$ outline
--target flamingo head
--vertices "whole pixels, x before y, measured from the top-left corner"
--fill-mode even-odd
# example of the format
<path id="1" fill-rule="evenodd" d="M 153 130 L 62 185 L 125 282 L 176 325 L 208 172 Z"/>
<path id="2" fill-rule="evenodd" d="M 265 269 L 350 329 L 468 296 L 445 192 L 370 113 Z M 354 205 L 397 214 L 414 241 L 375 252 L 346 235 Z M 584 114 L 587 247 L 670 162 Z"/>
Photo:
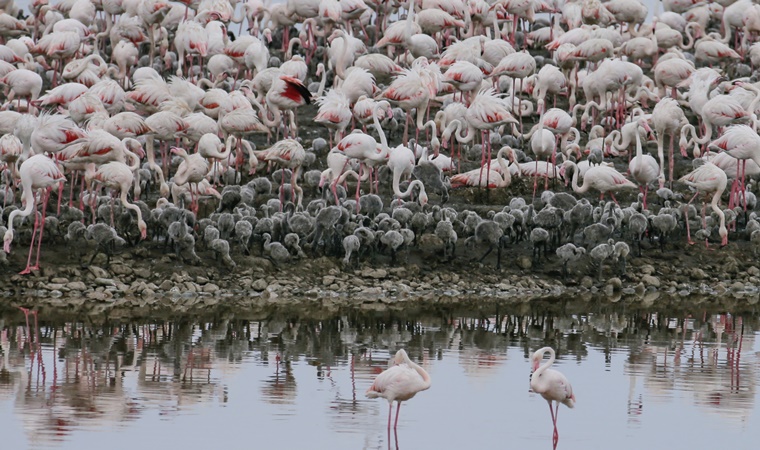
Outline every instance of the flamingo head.
<path id="1" fill-rule="evenodd" d="M 8 229 L 10 230 L 7 230 L 4 236 L 4 244 L 3 248 L 5 252 L 6 253 L 10 253 L 10 249 L 12 240 L 13 240 L 14 234 L 13 230 Z"/>
<path id="2" fill-rule="evenodd" d="M 419 196 L 419 201 L 421 205 L 421 206 L 425 206 L 428 202 L 428 198 L 427 194 L 423 191 L 422 191 Z"/>
<path id="3" fill-rule="evenodd" d="M 271 43 L 272 41 L 272 33 L 271 29 L 267 28 L 263 31 L 263 34 L 265 37 L 267 41 L 267 43 Z"/>
<path id="4" fill-rule="evenodd" d="M 138 227 L 140 231 L 141 239 L 143 239 L 143 240 L 147 238 L 147 224 L 143 220 L 139 220 L 141 221 L 138 221 Z"/>
<path id="5" fill-rule="evenodd" d="M 183 148 L 175 147 L 171 147 L 170 152 L 173 154 L 178 155 L 182 155 L 187 153 Z"/>

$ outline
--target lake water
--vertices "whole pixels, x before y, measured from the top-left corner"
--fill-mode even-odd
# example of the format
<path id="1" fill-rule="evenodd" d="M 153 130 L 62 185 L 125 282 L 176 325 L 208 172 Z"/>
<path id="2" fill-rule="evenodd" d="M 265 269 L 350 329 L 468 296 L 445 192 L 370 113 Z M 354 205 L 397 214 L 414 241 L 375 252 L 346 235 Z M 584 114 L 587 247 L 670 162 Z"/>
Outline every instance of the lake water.
<path id="1" fill-rule="evenodd" d="M 575 409 L 559 409 L 559 449 L 717 448 L 752 449 L 759 439 L 760 327 L 757 307 L 747 305 L 730 312 L 694 301 L 689 309 L 627 303 L 608 304 L 580 301 L 491 306 L 469 314 L 445 306 L 431 311 L 289 311 L 263 310 L 245 313 L 211 310 L 208 315 L 149 311 L 123 312 L 108 320 L 101 314 L 80 315 L 41 309 L 36 333 L 32 315 L 28 332 L 23 314 L 18 309 L 0 309 L 0 441 L 3 449 L 42 448 L 153 448 L 170 445 L 174 448 L 269 447 L 327 449 L 443 449 L 487 447 L 533 449 L 551 448 L 552 425 L 545 400 L 529 391 L 529 353 L 548 344 L 558 350 L 557 367 L 573 384 L 577 402 Z M 403 405 L 396 437 L 386 433 L 387 401 L 366 399 L 364 393 L 398 347 L 403 349 L 430 373 L 433 386 Z"/>

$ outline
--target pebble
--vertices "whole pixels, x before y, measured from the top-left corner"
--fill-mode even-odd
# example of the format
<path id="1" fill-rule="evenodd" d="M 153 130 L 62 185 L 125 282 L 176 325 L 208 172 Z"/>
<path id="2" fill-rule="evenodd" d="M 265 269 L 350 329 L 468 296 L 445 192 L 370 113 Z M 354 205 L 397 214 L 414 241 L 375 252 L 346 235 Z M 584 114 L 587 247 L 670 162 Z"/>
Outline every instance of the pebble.
<path id="1" fill-rule="evenodd" d="M 651 286 L 657 288 L 661 287 L 660 286 L 660 280 L 656 277 L 652 275 L 646 274 L 641 277 L 641 282 L 648 287 Z"/>
<path id="2" fill-rule="evenodd" d="M 88 267 L 88 268 L 91 274 L 96 278 L 106 278 L 110 275 L 103 268 L 96 266 L 92 266 L 92 265 Z"/>
<path id="3" fill-rule="evenodd" d="M 614 278 L 610 278 L 607 282 L 607 286 L 611 287 L 614 291 L 620 290 L 622 287 L 622 281 L 621 279 L 617 277 L 612 277 Z"/>
<path id="4" fill-rule="evenodd" d="M 77 291 L 83 291 L 87 289 L 87 287 L 84 282 L 78 281 L 74 281 L 66 284 L 66 288 Z"/>
<path id="5" fill-rule="evenodd" d="M 530 257 L 526 256 L 522 255 L 524 256 L 517 257 L 516 264 L 520 269 L 524 270 L 528 270 L 532 268 L 532 260 Z"/>
<path id="6" fill-rule="evenodd" d="M 252 283 L 251 288 L 256 291 L 259 292 L 263 291 L 267 288 L 268 284 L 265 279 L 257 279 Z"/>

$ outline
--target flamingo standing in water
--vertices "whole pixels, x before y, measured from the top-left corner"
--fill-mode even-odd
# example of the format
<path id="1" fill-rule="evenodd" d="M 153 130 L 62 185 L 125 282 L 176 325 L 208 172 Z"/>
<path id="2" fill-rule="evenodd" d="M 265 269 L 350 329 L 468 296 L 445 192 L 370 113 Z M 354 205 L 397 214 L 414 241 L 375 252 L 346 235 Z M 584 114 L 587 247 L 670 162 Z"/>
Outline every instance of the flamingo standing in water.
<path id="1" fill-rule="evenodd" d="M 369 398 L 385 398 L 389 403 L 388 426 L 388 433 L 391 428 L 391 422 L 392 402 L 397 401 L 396 417 L 393 429 L 397 428 L 399 414 L 401 402 L 411 399 L 419 392 L 429 389 L 431 385 L 430 375 L 421 367 L 411 360 L 405 350 L 400 349 L 391 361 L 391 366 L 376 377 L 371 387 L 367 390 L 365 395 Z"/>
<path id="2" fill-rule="evenodd" d="M 551 369 L 551 367 L 555 360 L 555 351 L 550 347 L 543 347 L 535 352 L 531 357 L 532 371 L 530 382 L 530 386 L 533 391 L 541 395 L 548 402 L 554 427 L 553 436 L 555 448 L 558 441 L 557 419 L 559 406 L 560 402 L 570 408 L 574 408 L 575 398 L 571 385 L 567 379 L 561 372 Z M 548 351 L 549 355 L 549 360 L 542 365 L 541 362 Z M 556 406 L 552 410 L 552 402 L 556 402 Z"/>
<path id="3" fill-rule="evenodd" d="M 49 158 L 42 154 L 31 157 L 22 163 L 19 172 L 23 191 L 22 199 L 25 206 L 23 210 L 18 209 L 11 212 L 8 219 L 8 229 L 4 236 L 4 252 L 10 253 L 11 243 L 14 237 L 14 220 L 16 216 L 27 217 L 35 210 L 36 202 L 35 191 L 44 190 L 40 196 L 43 204 L 41 221 L 36 213 L 30 248 L 26 268 L 19 274 L 27 274 L 34 270 L 38 270 L 42 237 L 45 220 L 46 210 L 51 189 L 53 185 L 60 184 L 65 181 L 65 177 L 56 164 Z M 31 267 L 31 258 L 35 243 L 35 238 L 39 228 L 38 246 L 35 265 Z"/>

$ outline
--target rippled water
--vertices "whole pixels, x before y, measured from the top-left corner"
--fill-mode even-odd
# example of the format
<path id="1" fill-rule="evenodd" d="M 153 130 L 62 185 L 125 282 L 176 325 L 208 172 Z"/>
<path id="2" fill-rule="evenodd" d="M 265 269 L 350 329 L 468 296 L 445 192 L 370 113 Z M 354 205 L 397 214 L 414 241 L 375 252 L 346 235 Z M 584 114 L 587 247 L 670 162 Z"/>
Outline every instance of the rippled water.
<path id="1" fill-rule="evenodd" d="M 528 391 L 529 353 L 547 344 L 559 349 L 557 367 L 572 381 L 578 402 L 574 410 L 559 409 L 559 448 L 723 448 L 729 441 L 732 448 L 755 448 L 760 428 L 757 411 L 760 355 L 757 309 L 732 314 L 713 307 L 660 311 L 656 307 L 580 304 L 537 304 L 485 308 L 476 314 L 444 309 L 423 313 L 400 310 L 389 312 L 346 311 L 332 312 L 264 311 L 242 314 L 212 311 L 207 315 L 175 315 L 175 319 L 146 319 L 122 313 L 123 319 L 108 319 L 94 315 L 68 317 L 59 312 L 40 310 L 38 328 L 31 314 L 29 331 L 21 310 L 0 309 L 0 424 L 2 448 L 135 448 L 167 444 L 177 448 L 217 448 L 221 445 L 276 445 L 281 448 L 354 449 L 396 448 L 419 449 L 471 448 L 485 446 L 546 449 L 551 447 L 551 420 L 544 400 Z M 387 402 L 363 397 L 377 373 L 385 368 L 390 353 L 402 347 L 431 374 L 433 385 L 403 406 L 397 436 L 386 435 Z"/>

